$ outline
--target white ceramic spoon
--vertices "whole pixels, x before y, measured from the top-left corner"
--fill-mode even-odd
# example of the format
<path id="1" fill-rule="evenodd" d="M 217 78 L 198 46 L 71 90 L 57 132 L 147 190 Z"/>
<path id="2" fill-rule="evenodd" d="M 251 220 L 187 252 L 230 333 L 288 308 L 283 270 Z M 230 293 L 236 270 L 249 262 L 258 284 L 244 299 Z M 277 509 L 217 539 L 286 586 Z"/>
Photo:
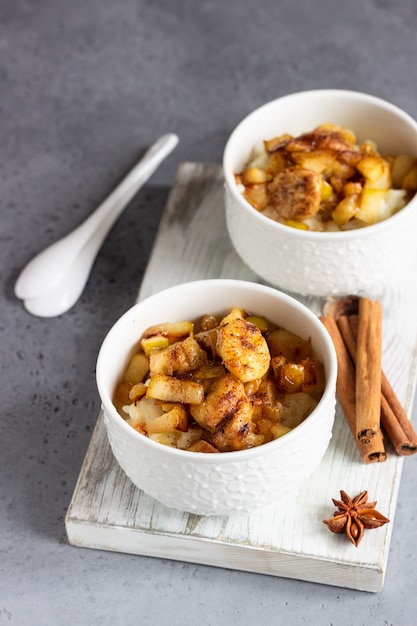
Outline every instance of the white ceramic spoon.
<path id="1" fill-rule="evenodd" d="M 161 163 L 177 145 L 178 137 L 174 134 L 167 134 L 162 137 L 147 151 L 143 157 L 103 203 L 81 224 L 67 235 L 47 248 L 31 260 L 18 277 L 15 286 L 15 293 L 18 298 L 23 299 L 28 310 L 39 316 L 51 317 L 65 312 L 76 302 L 86 283 L 94 260 L 104 240 L 114 223 L 131 200 L 141 187 L 150 177 Z"/>

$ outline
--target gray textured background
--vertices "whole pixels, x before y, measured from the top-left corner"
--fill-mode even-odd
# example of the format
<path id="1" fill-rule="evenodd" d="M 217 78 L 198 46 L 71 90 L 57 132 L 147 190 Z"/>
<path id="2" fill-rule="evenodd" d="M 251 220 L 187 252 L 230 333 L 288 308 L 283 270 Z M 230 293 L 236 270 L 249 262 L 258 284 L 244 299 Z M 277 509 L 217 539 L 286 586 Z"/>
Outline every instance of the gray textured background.
<path id="1" fill-rule="evenodd" d="M 193 624 L 287 624 L 412 626 L 417 607 L 415 474 L 417 457 L 406 458 L 384 592 L 377 595 L 172 561 L 77 549 L 67 545 L 64 518 L 99 409 L 94 379 L 95 358 L 103 336 L 119 315 L 133 303 L 176 168 L 182 160 L 220 162 L 227 135 L 245 114 L 266 101 L 297 90 L 324 87 L 356 89 L 389 99 L 417 118 L 417 0 L 315 0 L 228 0 L 119 0 L 0 0 L 0 186 L 2 287 L 0 317 L 1 372 L 0 467 L 0 624 L 22 625 Z M 47 321 L 30 316 L 12 294 L 18 272 L 33 255 L 78 224 L 103 199 L 153 141 L 168 130 L 179 134 L 180 144 L 122 216 L 105 242 L 82 298 L 69 314 Z"/>

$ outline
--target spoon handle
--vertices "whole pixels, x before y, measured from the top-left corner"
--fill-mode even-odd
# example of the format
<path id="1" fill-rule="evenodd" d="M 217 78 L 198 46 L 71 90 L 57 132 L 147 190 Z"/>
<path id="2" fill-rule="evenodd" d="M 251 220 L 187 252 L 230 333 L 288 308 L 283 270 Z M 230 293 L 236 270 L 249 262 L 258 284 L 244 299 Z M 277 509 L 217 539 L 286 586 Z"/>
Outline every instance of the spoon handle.
<path id="1" fill-rule="evenodd" d="M 93 260 L 114 223 L 134 196 L 162 162 L 176 146 L 178 142 L 178 136 L 171 133 L 161 137 L 156 143 L 152 145 L 141 159 L 107 198 L 86 220 L 65 236 L 45 249 L 31 260 L 21 272 L 15 284 L 15 293 L 18 298 L 25 299 L 37 297 L 49 291 L 57 284 L 89 240 L 99 231 L 91 245 L 94 246 Z"/>
<path id="2" fill-rule="evenodd" d="M 96 232 L 99 227 L 103 227 L 102 232 L 102 238 L 96 243 L 99 247 L 109 231 L 124 209 L 142 186 L 150 177 L 161 163 L 177 145 L 178 141 L 178 137 L 174 134 L 167 134 L 160 138 L 156 143 L 151 146 L 139 162 L 127 175 L 122 181 L 103 202 L 75 231 L 79 237 L 79 244 L 78 249 L 81 250 L 87 242 Z"/>

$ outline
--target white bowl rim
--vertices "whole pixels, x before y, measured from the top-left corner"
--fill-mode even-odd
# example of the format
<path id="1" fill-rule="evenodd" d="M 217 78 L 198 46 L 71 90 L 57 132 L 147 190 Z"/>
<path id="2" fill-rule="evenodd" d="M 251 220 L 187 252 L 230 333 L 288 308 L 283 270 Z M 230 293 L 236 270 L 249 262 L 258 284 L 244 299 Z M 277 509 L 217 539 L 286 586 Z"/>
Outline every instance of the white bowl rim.
<path id="1" fill-rule="evenodd" d="M 396 222 L 400 222 L 407 218 L 409 212 L 417 210 L 417 192 L 402 209 L 388 218 L 377 223 L 360 228 L 343 231 L 310 231 L 292 228 L 277 222 L 257 211 L 248 203 L 238 189 L 228 165 L 229 154 L 234 138 L 251 118 L 258 115 L 282 101 L 301 98 L 306 96 L 313 97 L 323 97 L 344 96 L 358 101 L 365 100 L 386 109 L 401 118 L 413 128 L 417 136 L 417 121 L 405 111 L 396 105 L 377 96 L 358 91 L 343 89 L 329 89 L 323 88 L 290 93 L 269 101 L 254 110 L 242 119 L 234 129 L 227 140 L 223 155 L 223 171 L 226 184 L 228 189 L 243 208 L 249 213 L 253 214 L 270 229 L 274 228 L 279 232 L 309 240 L 316 240 L 337 241 L 371 237 L 392 227 Z"/>
<path id="2" fill-rule="evenodd" d="M 96 381 L 99 392 L 100 398 L 108 396 L 109 400 L 107 407 L 102 401 L 102 411 L 110 413 L 113 417 L 130 436 L 156 451 L 182 460 L 197 461 L 211 464 L 222 463 L 231 463 L 243 460 L 248 461 L 253 457 L 259 456 L 262 450 L 269 454 L 276 448 L 275 452 L 300 433 L 313 420 L 323 404 L 327 405 L 333 401 L 335 390 L 337 374 L 337 359 L 335 349 L 330 336 L 315 314 L 299 301 L 278 289 L 259 283 L 236 279 L 203 279 L 174 285 L 149 296 L 131 307 L 119 318 L 108 332 L 104 339 L 98 354 L 96 370 Z M 167 446 L 146 437 L 133 429 L 123 418 L 112 403 L 110 395 L 103 387 L 100 379 L 101 359 L 114 329 L 123 324 L 125 320 L 130 318 L 142 303 L 157 299 L 163 295 L 178 291 L 182 287 L 191 288 L 202 283 L 206 285 L 210 283 L 214 286 L 219 284 L 232 286 L 236 284 L 245 285 L 256 291 L 277 295 L 282 299 L 304 313 L 317 328 L 330 357 L 330 365 L 324 392 L 318 404 L 308 416 L 294 429 L 280 438 L 256 447 L 237 451 L 223 452 L 218 454 L 194 452 Z"/>

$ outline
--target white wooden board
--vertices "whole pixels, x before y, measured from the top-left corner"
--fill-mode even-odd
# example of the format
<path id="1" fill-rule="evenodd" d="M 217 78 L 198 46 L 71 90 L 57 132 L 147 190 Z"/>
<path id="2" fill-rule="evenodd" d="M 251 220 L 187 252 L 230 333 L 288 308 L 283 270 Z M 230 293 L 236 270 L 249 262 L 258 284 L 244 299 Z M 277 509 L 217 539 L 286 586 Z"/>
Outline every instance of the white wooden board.
<path id="1" fill-rule="evenodd" d="M 297 492 L 271 507 L 248 514 L 205 518 L 168 509 L 135 488 L 116 463 L 109 447 L 100 413 L 66 518 L 66 529 L 70 545 L 166 558 L 267 574 L 374 592 L 382 591 L 387 564 L 403 462 L 417 462 L 417 456 L 401 459 L 387 443 L 389 456 L 385 463 L 365 465 L 359 456 L 341 409 L 338 405 L 332 440 L 322 463 Z M 257 277 L 242 263 L 232 249 L 225 225 L 221 168 L 217 165 L 184 163 L 180 167 L 162 219 L 138 297 L 140 299 L 171 285 L 197 279 L 223 277 L 257 281 Z M 416 310 L 416 297 L 400 285 L 397 292 L 384 295 L 383 366 L 400 400 L 410 414 L 415 389 L 417 358 L 417 326 L 412 312 Z M 321 521 L 333 514 L 332 496 L 338 498 L 341 488 L 353 496 L 366 489 L 371 499 L 378 500 L 378 509 L 392 521 L 380 529 L 367 532 L 359 547 L 355 548 L 345 537 L 331 533 Z M 298 298 L 318 315 L 324 304 L 319 298 Z"/>

